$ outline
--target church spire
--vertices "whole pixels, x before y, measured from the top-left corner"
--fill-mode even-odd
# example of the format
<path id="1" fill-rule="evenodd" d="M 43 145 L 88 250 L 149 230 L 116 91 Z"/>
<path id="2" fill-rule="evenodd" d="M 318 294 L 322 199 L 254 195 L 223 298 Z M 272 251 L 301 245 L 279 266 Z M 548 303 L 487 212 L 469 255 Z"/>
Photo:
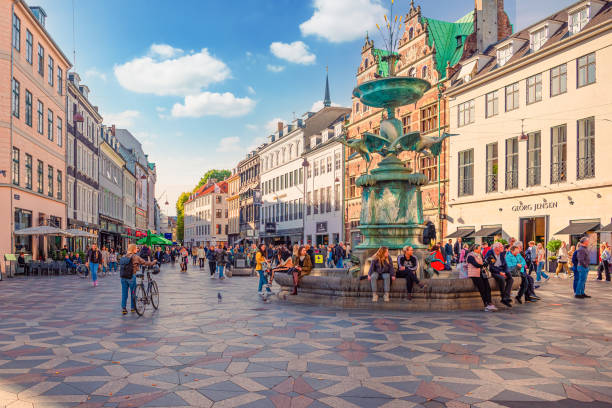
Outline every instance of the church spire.
<path id="1" fill-rule="evenodd" d="M 326 77 L 325 94 L 324 101 L 323 103 L 324 107 L 329 107 L 331 106 L 331 102 L 329 86 L 328 75 L 328 67 L 326 67 Z"/>

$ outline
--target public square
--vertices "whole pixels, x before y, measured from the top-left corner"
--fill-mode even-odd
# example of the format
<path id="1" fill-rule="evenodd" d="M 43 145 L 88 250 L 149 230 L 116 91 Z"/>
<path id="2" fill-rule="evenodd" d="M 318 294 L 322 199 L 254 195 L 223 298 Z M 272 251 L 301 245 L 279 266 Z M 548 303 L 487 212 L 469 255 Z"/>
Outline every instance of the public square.
<path id="1" fill-rule="evenodd" d="M 265 303 L 256 294 L 257 277 L 235 277 L 222 281 L 209 279 L 208 271 L 190 267 L 187 273 L 181 273 L 177 267 L 165 266 L 156 278 L 160 288 L 160 310 L 147 309 L 144 316 L 121 315 L 119 278 L 115 275 L 103 278 L 96 289 L 89 280 L 71 276 L 5 279 L 0 284 L 0 406 L 15 407 L 184 407 L 451 407 L 608 407 L 612 405 L 612 288 L 609 283 L 589 280 L 586 288 L 592 299 L 574 299 L 568 280 L 551 278 L 538 292 L 543 301 L 493 313 L 457 311 L 452 313 L 411 313 L 337 309 L 300 305 L 276 299 Z"/>

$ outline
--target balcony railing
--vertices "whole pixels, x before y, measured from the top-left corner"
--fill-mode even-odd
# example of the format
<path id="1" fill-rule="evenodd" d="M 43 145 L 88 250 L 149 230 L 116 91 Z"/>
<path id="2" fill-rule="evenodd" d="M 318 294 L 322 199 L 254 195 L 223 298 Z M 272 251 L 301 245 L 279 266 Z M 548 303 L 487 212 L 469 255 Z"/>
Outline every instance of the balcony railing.
<path id="1" fill-rule="evenodd" d="M 459 190 L 458 194 L 460 197 L 465 196 L 473 195 L 473 178 L 467 178 L 469 179 L 460 180 L 459 183 Z"/>
<path id="2" fill-rule="evenodd" d="M 541 171 L 540 167 L 533 167 L 527 169 L 527 186 L 533 186 L 540 185 L 541 183 Z"/>
<path id="3" fill-rule="evenodd" d="M 583 158 L 578 159 L 577 166 L 577 179 L 581 179 L 594 178 L 595 176 L 595 161 L 594 157 L 589 157 Z"/>
<path id="4" fill-rule="evenodd" d="M 507 171 L 506 173 L 506 177 L 505 184 L 506 190 L 517 189 L 518 187 L 518 171 Z"/>
<path id="5" fill-rule="evenodd" d="M 498 191 L 498 175 L 496 174 L 490 174 L 487 176 L 486 185 L 486 189 L 487 193 L 494 192 Z"/>
<path id="6" fill-rule="evenodd" d="M 567 178 L 566 167 L 567 167 L 566 162 L 561 162 L 557 163 L 552 163 L 551 166 L 551 184 L 556 183 L 565 182 Z"/>

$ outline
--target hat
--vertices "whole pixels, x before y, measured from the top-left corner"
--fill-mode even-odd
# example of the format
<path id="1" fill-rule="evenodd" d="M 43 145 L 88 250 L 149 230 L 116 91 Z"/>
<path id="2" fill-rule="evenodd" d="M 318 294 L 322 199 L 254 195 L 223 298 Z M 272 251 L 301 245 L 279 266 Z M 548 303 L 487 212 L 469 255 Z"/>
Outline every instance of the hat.
<path id="1" fill-rule="evenodd" d="M 585 243 L 589 241 L 588 237 L 582 237 L 579 242 L 581 243 Z"/>

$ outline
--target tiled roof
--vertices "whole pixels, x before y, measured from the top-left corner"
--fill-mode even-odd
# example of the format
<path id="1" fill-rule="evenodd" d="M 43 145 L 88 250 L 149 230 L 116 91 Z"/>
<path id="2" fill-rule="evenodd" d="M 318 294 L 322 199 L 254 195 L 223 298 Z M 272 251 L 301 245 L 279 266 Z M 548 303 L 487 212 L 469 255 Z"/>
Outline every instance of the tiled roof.
<path id="1" fill-rule="evenodd" d="M 569 7 L 558 12 L 506 38 L 499 42 L 488 47 L 484 54 L 492 58 L 480 71 L 471 76 L 470 82 L 495 71 L 500 68 L 497 63 L 497 45 L 511 39 L 516 39 L 525 41 L 521 48 L 515 51 L 510 59 L 506 63 L 504 67 L 531 55 L 535 53 L 530 50 L 530 29 L 539 25 L 543 22 L 549 20 L 560 22 L 561 24 L 557 30 L 536 53 L 558 46 L 559 43 L 570 38 L 568 24 L 568 10 L 580 3 L 575 3 Z M 606 0 L 607 4 L 594 16 L 590 19 L 586 26 L 582 28 L 581 32 L 607 21 L 612 20 L 612 1 Z M 463 85 L 463 81 L 458 78 L 459 69 L 454 69 L 455 73 L 451 77 L 451 86 L 455 87 Z"/>
<path id="2" fill-rule="evenodd" d="M 222 181 L 208 186 L 204 185 L 194 192 L 191 199 L 186 201 L 187 203 L 192 201 L 199 197 L 212 193 L 215 189 L 215 186 L 218 186 L 221 194 L 227 193 L 228 189 L 228 181 Z"/>
<path id="3" fill-rule="evenodd" d="M 304 137 L 308 140 L 313 135 L 319 133 L 350 113 L 352 109 L 339 107 L 325 107 L 306 120 L 304 130 Z"/>
<path id="4" fill-rule="evenodd" d="M 446 66 L 449 61 L 451 66 L 458 63 L 462 56 L 466 37 L 473 33 L 474 29 L 473 18 L 474 20 L 474 12 L 471 12 L 455 22 L 448 22 L 422 17 L 422 23 L 428 26 L 428 42 L 430 47 L 434 46 L 436 51 L 435 58 L 436 62 L 435 67 L 442 79 L 446 76 Z M 462 45 L 457 47 L 457 36 L 462 36 Z"/>

